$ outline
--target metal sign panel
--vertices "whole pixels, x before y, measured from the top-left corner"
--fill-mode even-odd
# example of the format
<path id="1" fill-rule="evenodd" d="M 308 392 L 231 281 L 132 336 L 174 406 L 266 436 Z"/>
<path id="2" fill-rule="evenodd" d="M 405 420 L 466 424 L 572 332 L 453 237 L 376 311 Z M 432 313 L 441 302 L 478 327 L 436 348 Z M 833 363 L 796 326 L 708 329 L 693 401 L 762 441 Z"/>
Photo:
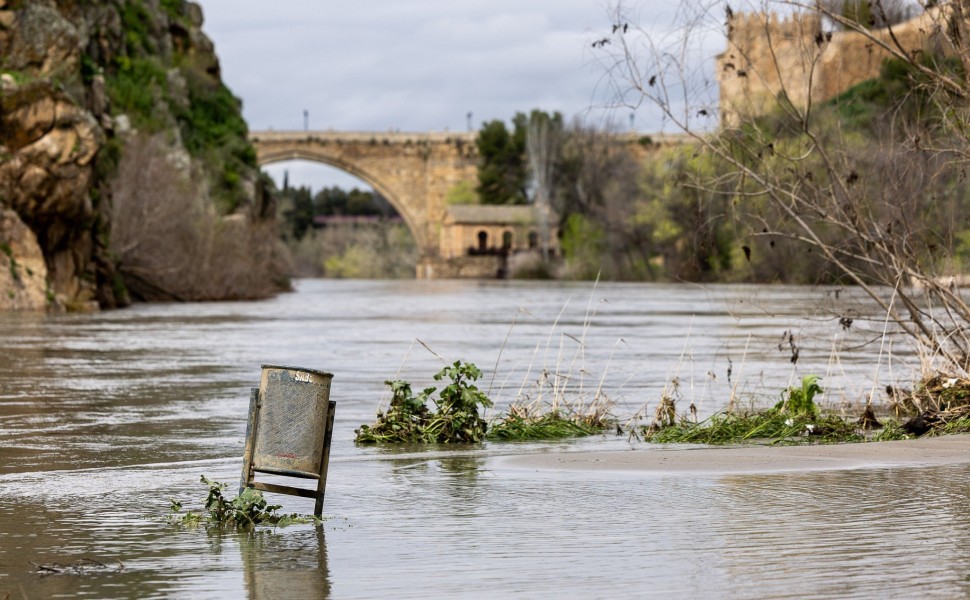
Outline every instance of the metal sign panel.
<path id="1" fill-rule="evenodd" d="M 263 365 L 259 390 L 260 394 L 260 405 L 252 463 L 253 470 L 307 478 L 318 478 L 321 472 L 326 424 L 328 419 L 330 387 L 333 374 L 320 371 L 301 368 L 271 365 Z"/>

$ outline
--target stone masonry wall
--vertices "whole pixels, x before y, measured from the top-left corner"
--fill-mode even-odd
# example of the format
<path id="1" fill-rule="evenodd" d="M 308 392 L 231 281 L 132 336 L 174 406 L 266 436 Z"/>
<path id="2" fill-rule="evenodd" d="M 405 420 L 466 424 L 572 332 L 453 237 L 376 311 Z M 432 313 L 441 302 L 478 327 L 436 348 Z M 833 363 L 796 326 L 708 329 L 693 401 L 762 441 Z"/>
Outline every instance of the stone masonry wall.
<path id="1" fill-rule="evenodd" d="M 866 34 L 853 31 L 824 31 L 821 17 L 816 14 L 794 15 L 784 18 L 772 13 L 735 14 L 728 20 L 728 49 L 717 57 L 716 71 L 720 87 L 721 123 L 725 126 L 735 125 L 743 116 L 762 114 L 773 108 L 782 92 L 795 107 L 804 108 L 811 102 L 820 102 L 834 97 L 860 82 L 876 77 L 884 60 L 890 57 L 890 52 L 881 46 L 882 42 L 908 53 L 920 51 L 931 37 L 937 36 L 942 15 L 939 10 L 931 10 L 916 18 L 888 29 L 876 30 Z"/>

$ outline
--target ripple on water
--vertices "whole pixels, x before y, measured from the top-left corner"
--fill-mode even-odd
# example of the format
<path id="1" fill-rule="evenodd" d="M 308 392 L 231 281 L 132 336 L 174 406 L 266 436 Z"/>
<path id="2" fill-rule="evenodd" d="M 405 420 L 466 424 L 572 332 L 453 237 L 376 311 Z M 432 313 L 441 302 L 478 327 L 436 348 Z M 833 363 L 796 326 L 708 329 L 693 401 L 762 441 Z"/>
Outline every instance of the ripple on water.
<path id="1" fill-rule="evenodd" d="M 830 359 L 831 348 L 851 345 L 878 330 L 861 319 L 846 333 L 832 315 L 864 313 L 851 290 L 837 296 L 822 288 L 535 283 L 300 281 L 297 292 L 267 302 L 143 306 L 95 315 L 0 317 L 0 552 L 0 594 L 23 587 L 30 597 L 76 596 L 102 598 L 195 597 L 538 597 L 800 597 L 967 596 L 968 472 L 955 467 L 712 477 L 626 477 L 616 474 L 515 473 L 493 468 L 499 454 L 625 447 L 627 441 L 610 437 L 551 444 L 491 444 L 480 450 L 391 450 L 353 445 L 353 428 L 373 419 L 386 379 L 407 378 L 422 388 L 442 363 L 420 341 L 450 361 L 460 358 L 501 374 L 487 383 L 501 406 L 534 382 L 544 368 L 567 370 L 574 390 L 590 393 L 600 387 L 617 402 L 621 417 L 655 400 L 671 377 L 681 378 L 681 392 L 706 414 L 721 407 L 741 375 L 746 389 L 774 398 L 790 379 L 811 372 L 824 375 L 827 389 L 870 388 L 876 347 Z M 238 473 L 248 396 L 262 363 L 295 364 L 333 371 L 337 419 L 324 526 L 261 531 L 257 536 L 173 527 L 164 520 L 171 497 L 197 509 L 204 495 L 200 475 L 234 483 Z M 83 558 L 124 562 L 125 571 L 78 577 L 39 577 L 29 564 Z M 778 344 L 782 331 L 796 331 L 803 353 L 794 368 Z M 308 512 L 306 499 L 279 498 L 285 512 Z M 905 354 L 896 353 L 893 370 L 901 373 Z"/>

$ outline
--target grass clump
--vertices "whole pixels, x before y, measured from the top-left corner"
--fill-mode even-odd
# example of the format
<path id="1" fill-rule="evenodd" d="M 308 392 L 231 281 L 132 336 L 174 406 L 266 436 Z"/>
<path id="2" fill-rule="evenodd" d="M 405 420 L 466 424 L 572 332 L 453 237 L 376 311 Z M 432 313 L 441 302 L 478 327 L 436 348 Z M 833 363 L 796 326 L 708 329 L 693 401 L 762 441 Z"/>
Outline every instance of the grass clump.
<path id="1" fill-rule="evenodd" d="M 773 407 L 760 412 L 741 413 L 729 411 L 718 413 L 698 423 L 684 418 L 675 421 L 673 401 L 668 397 L 661 417 L 656 418 L 654 424 L 641 430 L 645 440 L 657 443 L 679 443 L 732 444 L 767 440 L 774 444 L 840 443 L 866 440 L 860 428 L 836 415 L 820 415 L 814 397 L 823 392 L 817 376 L 809 375 L 802 378 L 799 386 L 792 386 L 782 392 L 783 398 Z"/>
<path id="2" fill-rule="evenodd" d="M 512 411 L 491 425 L 487 436 L 489 440 L 500 441 L 527 441 L 561 439 L 575 437 L 583 437 L 602 432 L 605 427 L 596 426 L 588 423 L 581 419 L 558 411 L 553 411 L 537 416 L 533 416 Z"/>
<path id="3" fill-rule="evenodd" d="M 282 506 L 268 504 L 261 492 L 252 488 L 245 488 L 239 496 L 229 499 L 222 493 L 229 484 L 212 481 L 202 475 L 201 480 L 209 489 L 204 505 L 205 514 L 189 511 L 181 514 L 182 503 L 176 500 L 171 500 L 172 522 L 180 525 L 195 526 L 202 524 L 241 530 L 250 530 L 259 525 L 270 525 L 278 527 L 295 524 L 320 523 L 320 519 L 313 515 L 289 514 L 281 515 L 277 512 Z"/>
<path id="4" fill-rule="evenodd" d="M 544 371 L 534 391 L 536 398 L 530 401 L 528 396 L 512 404 L 506 414 L 501 416 L 490 425 L 487 439 L 495 441 L 518 441 L 551 440 L 594 435 L 615 427 L 615 419 L 611 416 L 612 402 L 597 392 L 592 402 L 582 402 L 582 394 L 569 392 L 554 383 L 556 379 Z M 543 401 L 549 394 L 552 400 Z"/>
<path id="5" fill-rule="evenodd" d="M 847 422 L 837 415 L 820 416 L 807 414 L 791 415 L 772 407 L 764 412 L 744 413 L 718 413 L 698 424 L 684 419 L 673 425 L 657 429 L 645 428 L 644 439 L 656 443 L 732 444 L 766 440 L 776 444 L 837 443 L 855 441 L 864 441 L 865 438 L 855 425 Z"/>

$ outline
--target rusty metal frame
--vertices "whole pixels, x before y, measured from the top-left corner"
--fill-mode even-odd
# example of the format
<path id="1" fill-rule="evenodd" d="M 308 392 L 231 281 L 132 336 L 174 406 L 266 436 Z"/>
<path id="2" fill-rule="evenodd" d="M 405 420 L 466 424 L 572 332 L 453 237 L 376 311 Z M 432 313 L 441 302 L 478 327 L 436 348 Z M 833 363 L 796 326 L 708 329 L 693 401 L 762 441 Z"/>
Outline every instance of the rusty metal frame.
<path id="1" fill-rule="evenodd" d="M 328 401 L 325 432 L 320 453 L 321 458 L 319 472 L 314 474 L 273 469 L 258 469 L 253 466 L 255 446 L 260 422 L 261 397 L 259 388 L 251 388 L 250 403 L 242 471 L 239 490 L 240 495 L 246 487 L 262 491 L 291 495 L 315 499 L 314 516 L 321 518 L 325 494 L 336 401 Z M 256 472 L 307 479 L 317 479 L 316 490 L 305 488 L 273 484 L 255 481 Z"/>

